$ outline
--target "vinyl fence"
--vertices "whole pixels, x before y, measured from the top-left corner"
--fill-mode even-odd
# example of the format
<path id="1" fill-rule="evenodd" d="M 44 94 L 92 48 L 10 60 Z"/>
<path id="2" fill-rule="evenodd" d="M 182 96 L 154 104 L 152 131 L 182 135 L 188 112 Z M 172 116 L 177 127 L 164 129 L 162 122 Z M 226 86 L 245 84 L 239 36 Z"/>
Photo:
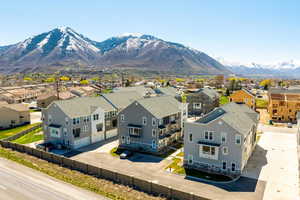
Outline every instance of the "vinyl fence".
<path id="1" fill-rule="evenodd" d="M 209 200 L 209 199 L 198 196 L 192 193 L 188 193 L 174 188 L 156 183 L 146 180 L 124 174 L 114 171 L 91 165 L 78 161 L 48 152 L 36 149 L 23 145 L 2 140 L 0 140 L 0 145 L 5 148 L 9 148 L 16 151 L 28 154 L 33 156 L 64 167 L 81 172 L 85 174 L 112 181 L 116 183 L 122 184 L 147 193 L 154 195 L 161 196 L 165 197 L 169 199 L 180 200 Z"/>

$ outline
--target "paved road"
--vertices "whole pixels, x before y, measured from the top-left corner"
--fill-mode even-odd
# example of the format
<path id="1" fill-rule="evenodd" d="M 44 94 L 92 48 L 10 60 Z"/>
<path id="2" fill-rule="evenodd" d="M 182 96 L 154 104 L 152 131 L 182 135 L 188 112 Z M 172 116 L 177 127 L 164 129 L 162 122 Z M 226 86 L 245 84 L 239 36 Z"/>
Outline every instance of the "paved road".
<path id="1" fill-rule="evenodd" d="M 60 181 L 41 173 L 8 160 L 0 158 L 0 200 L 102 200 L 107 199 L 103 197 L 90 192 Z"/>

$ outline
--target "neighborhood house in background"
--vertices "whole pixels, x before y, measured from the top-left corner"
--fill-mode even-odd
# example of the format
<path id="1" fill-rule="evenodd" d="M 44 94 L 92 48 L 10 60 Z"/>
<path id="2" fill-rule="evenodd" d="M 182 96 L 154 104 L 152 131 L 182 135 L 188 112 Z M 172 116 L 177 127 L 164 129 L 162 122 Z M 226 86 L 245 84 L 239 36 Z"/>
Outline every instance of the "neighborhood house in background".
<path id="1" fill-rule="evenodd" d="M 179 102 L 172 96 L 163 96 L 159 97 L 154 97 L 141 99 L 133 102 L 119 113 L 118 127 L 119 147 L 127 149 L 158 154 L 168 150 L 169 145 L 182 139 L 183 132 L 182 131 L 183 120 L 185 120 L 187 116 L 186 105 Z"/>
<path id="2" fill-rule="evenodd" d="M 255 95 L 250 92 L 249 90 L 245 89 L 240 89 L 242 90 L 235 91 L 231 94 L 229 98 L 230 102 L 235 102 L 241 104 L 245 104 L 251 108 L 251 109 L 255 110 L 256 108 L 256 104 Z"/>
<path id="3" fill-rule="evenodd" d="M 0 103 L 0 129 L 12 128 L 13 127 L 20 126 L 26 124 L 30 124 L 30 114 L 29 109 L 26 105 L 20 104 L 8 104 L 4 102 Z"/>
<path id="4" fill-rule="evenodd" d="M 251 155 L 256 143 L 256 132 L 259 119 L 259 114 L 243 104 L 238 104 L 231 102 L 214 110 L 198 120 L 193 122 L 184 122 L 184 163 L 185 167 L 213 173 L 223 174 L 228 176 L 235 177 L 239 176 L 246 165 L 248 160 Z"/>
<path id="5" fill-rule="evenodd" d="M 268 106 L 268 110 L 270 117 L 270 119 L 276 122 L 291 122 L 296 123 L 297 119 L 296 116 L 298 111 L 300 111 L 300 89 L 292 89 L 274 88 L 270 88 L 268 92 L 269 102 Z"/>
<path id="6" fill-rule="evenodd" d="M 219 106 L 219 94 L 213 89 L 206 87 L 205 88 L 188 90 L 188 92 L 186 95 L 186 103 L 188 103 L 188 112 L 189 116 L 200 116 L 201 114 L 205 114 L 211 111 L 215 108 Z"/>

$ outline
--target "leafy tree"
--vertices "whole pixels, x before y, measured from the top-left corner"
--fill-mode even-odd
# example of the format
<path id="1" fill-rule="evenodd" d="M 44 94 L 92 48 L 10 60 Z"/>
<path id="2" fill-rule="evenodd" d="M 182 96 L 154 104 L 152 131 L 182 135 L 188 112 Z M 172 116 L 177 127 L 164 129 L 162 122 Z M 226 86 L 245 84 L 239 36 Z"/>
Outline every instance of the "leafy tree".
<path id="1" fill-rule="evenodd" d="M 228 88 L 226 88 L 225 96 L 230 96 L 230 92 Z"/>
<path id="2" fill-rule="evenodd" d="M 50 77 L 46 79 L 45 82 L 50 83 L 51 83 L 55 82 L 55 78 L 54 77 Z"/>
<path id="3" fill-rule="evenodd" d="M 262 80 L 259 85 L 263 87 L 265 89 L 263 90 L 268 90 L 268 89 L 271 84 L 271 80 L 269 79 L 265 79 L 267 80 Z"/>
<path id="4" fill-rule="evenodd" d="M 85 79 L 83 80 L 81 80 L 80 83 L 81 85 L 85 85 L 89 84 L 89 81 Z"/>
<path id="5" fill-rule="evenodd" d="M 25 77 L 24 80 L 25 81 L 31 82 L 33 79 L 30 77 Z"/>
<path id="6" fill-rule="evenodd" d="M 64 76 L 60 77 L 60 80 L 63 81 L 69 81 L 70 79 L 70 78 L 66 76 Z"/>

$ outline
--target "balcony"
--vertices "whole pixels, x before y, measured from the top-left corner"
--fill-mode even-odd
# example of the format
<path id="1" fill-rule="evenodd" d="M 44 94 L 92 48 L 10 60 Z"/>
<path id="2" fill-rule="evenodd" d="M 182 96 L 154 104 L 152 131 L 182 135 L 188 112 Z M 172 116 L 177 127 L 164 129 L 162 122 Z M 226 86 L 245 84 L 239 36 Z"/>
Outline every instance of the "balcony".
<path id="1" fill-rule="evenodd" d="M 140 125 L 128 124 L 128 128 L 130 137 L 141 137 L 142 133 L 142 126 Z"/>

